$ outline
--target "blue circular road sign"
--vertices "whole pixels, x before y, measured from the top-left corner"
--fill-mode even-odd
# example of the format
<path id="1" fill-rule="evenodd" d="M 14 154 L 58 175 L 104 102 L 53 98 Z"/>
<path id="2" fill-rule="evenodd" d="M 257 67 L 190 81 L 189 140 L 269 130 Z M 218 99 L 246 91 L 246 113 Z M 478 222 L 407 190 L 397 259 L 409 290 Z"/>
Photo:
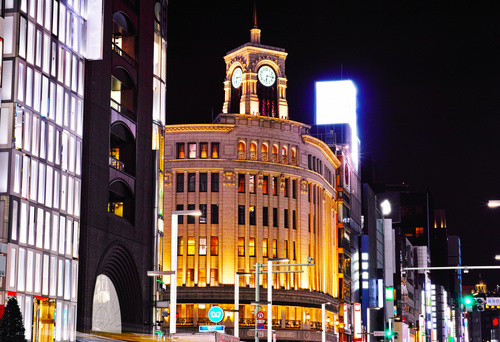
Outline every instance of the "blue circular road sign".
<path id="1" fill-rule="evenodd" d="M 219 323 L 224 317 L 224 311 L 221 307 L 215 306 L 214 306 L 209 310 L 208 314 L 209 320 L 215 323 Z"/>

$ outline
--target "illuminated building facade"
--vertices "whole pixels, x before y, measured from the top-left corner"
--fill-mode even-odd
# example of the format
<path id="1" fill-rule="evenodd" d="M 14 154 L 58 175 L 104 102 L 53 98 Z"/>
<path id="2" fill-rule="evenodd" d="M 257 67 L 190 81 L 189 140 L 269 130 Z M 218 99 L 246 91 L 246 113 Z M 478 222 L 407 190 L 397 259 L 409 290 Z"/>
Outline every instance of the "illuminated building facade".
<path id="1" fill-rule="evenodd" d="M 76 336 L 77 301 L 79 261 L 79 236 L 81 224 L 82 152 L 85 84 L 85 59 L 99 59 L 103 55 L 99 38 L 102 30 L 99 0 L 21 0 L 17 1 L 2 1 L 1 38 L 3 56 L 2 105 L 0 116 L 0 240 L 3 272 L 0 285 L 0 301 L 3 306 L 8 296 L 16 296 L 23 316 L 26 340 L 74 341 Z"/>
<path id="2" fill-rule="evenodd" d="M 165 233 L 163 270 L 173 269 L 168 256 L 172 242 L 178 245 L 177 279 L 178 293 L 177 331 L 197 331 L 197 326 L 208 323 L 207 313 L 211 305 L 218 305 L 227 310 L 234 310 L 234 286 L 240 286 L 239 328 L 242 340 L 253 340 L 255 325 L 254 309 L 256 277 L 254 273 L 249 277 L 239 277 L 239 284 L 235 284 L 235 272 L 254 272 L 256 264 L 266 264 L 269 258 L 287 258 L 290 264 L 307 264 L 310 257 L 314 258 L 314 266 L 304 267 L 302 273 L 278 273 L 273 275 L 273 329 L 277 331 L 277 340 L 321 341 L 321 304 L 326 303 L 328 334 L 328 341 L 337 340 L 334 331 L 338 332 L 339 288 L 337 190 L 337 171 L 341 162 L 327 144 L 309 134 L 310 126 L 289 120 L 286 98 L 285 50 L 260 44 L 260 30 L 255 26 L 251 31 L 251 41 L 226 55 L 225 99 L 222 112 L 212 124 L 165 126 L 165 199 Z M 200 217 L 188 216 L 178 218 L 178 241 L 171 241 L 167 232 L 171 224 L 171 213 L 175 210 L 199 210 L 203 213 Z M 264 300 L 266 294 L 267 274 L 262 274 L 259 279 L 262 288 L 260 300 Z M 229 330 L 234 323 L 233 313 L 227 313 L 223 323 Z M 299 270 L 298 266 L 277 268 L 281 270 Z M 169 285 L 170 277 L 164 276 L 163 281 Z M 261 307 L 267 318 L 267 306 Z"/>
<path id="3" fill-rule="evenodd" d="M 153 279 L 147 276 L 147 272 L 155 269 L 159 261 L 155 259 L 155 245 L 162 237 L 162 179 L 163 132 L 165 120 L 166 42 L 166 21 L 167 1 L 114 0 L 104 2 L 103 60 L 88 62 L 86 66 L 86 94 L 84 130 L 90 134 L 83 142 L 82 215 L 80 250 L 80 282 L 78 298 L 78 331 L 131 332 L 150 332 L 153 325 Z"/>

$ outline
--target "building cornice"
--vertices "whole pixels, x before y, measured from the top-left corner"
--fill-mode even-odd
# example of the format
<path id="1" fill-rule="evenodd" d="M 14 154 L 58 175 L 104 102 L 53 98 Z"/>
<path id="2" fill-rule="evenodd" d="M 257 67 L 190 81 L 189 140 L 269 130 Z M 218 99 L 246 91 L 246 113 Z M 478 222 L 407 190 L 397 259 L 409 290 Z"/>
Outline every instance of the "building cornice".
<path id="1" fill-rule="evenodd" d="M 341 166 L 341 162 L 337 157 L 332 151 L 328 145 L 321 140 L 308 135 L 303 135 L 302 138 L 304 143 L 309 144 L 310 144 L 317 147 L 322 150 L 325 155 L 328 159 L 330 163 L 334 165 L 337 169 Z"/>
<path id="2" fill-rule="evenodd" d="M 188 131 L 195 132 L 230 132 L 234 129 L 235 125 L 221 124 L 185 124 L 183 125 L 169 125 L 165 126 L 165 133 L 188 132 Z"/>

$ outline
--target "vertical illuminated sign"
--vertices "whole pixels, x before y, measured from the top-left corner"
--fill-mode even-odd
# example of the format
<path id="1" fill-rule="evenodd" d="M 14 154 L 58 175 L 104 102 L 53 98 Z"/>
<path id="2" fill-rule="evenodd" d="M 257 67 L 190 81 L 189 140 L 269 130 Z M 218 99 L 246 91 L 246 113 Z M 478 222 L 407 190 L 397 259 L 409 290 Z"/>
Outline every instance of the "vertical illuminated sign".
<path id="1" fill-rule="evenodd" d="M 0 88 L 2 85 L 2 80 L 3 62 L 3 38 L 0 38 Z"/>
<path id="2" fill-rule="evenodd" d="M 354 303 L 354 338 L 359 340 L 362 336 L 361 311 L 361 304 L 359 303 Z"/>

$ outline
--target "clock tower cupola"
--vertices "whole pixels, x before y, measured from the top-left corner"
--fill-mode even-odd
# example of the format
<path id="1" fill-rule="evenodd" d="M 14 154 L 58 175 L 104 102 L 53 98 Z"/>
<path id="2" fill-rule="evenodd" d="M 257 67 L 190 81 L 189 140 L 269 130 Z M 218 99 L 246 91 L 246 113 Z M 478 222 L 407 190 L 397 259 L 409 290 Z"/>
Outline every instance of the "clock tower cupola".
<path id="1" fill-rule="evenodd" d="M 250 42 L 243 45 L 227 53 L 224 58 L 226 65 L 226 77 L 224 81 L 224 88 L 225 98 L 223 106 L 223 113 L 259 115 L 284 119 L 288 119 L 288 108 L 286 96 L 287 79 L 285 73 L 285 62 L 287 55 L 284 49 L 261 44 L 261 31 L 257 26 L 256 13 L 254 9 L 254 26 L 250 32 Z"/>

